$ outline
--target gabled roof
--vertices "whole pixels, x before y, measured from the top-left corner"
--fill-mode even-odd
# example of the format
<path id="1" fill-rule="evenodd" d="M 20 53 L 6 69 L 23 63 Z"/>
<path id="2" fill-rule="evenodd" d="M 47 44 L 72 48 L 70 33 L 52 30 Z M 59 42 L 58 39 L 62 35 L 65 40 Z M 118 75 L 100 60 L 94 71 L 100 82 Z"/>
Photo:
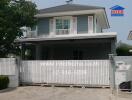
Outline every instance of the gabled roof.
<path id="1" fill-rule="evenodd" d="M 75 11 L 88 10 L 102 9 L 104 9 L 104 7 L 93 6 L 89 6 L 76 4 L 64 4 L 66 5 L 62 5 L 54 7 L 46 8 L 47 9 L 42 9 L 38 10 L 38 14 L 49 13 L 63 12 L 68 11 Z"/>
<path id="2" fill-rule="evenodd" d="M 109 9 L 116 10 L 122 10 L 126 9 L 118 5 L 115 6 Z"/>

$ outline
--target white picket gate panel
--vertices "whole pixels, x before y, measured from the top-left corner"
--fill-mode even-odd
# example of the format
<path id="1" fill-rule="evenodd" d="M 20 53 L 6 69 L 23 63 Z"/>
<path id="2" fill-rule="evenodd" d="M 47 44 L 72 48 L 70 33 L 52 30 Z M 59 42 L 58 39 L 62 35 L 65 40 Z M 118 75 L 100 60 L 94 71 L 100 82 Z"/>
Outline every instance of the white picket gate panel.
<path id="1" fill-rule="evenodd" d="M 65 84 L 76 84 L 93 85 L 110 85 L 109 78 L 110 78 L 109 74 L 110 64 L 109 60 L 59 60 L 41 61 L 37 61 L 33 60 L 35 61 L 22 61 L 22 65 L 20 69 L 20 74 L 21 82 L 28 83 L 48 83 Z"/>

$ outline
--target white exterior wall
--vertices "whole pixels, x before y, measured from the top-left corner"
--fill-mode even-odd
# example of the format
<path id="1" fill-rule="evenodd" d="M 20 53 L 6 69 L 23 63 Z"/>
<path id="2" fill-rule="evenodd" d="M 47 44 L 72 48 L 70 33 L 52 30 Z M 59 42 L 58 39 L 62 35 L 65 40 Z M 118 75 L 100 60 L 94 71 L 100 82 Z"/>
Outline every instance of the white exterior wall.
<path id="1" fill-rule="evenodd" d="M 115 73 L 115 81 L 116 79 L 115 83 L 117 87 L 120 83 L 130 81 L 132 81 L 132 56 L 115 56 L 115 60 L 116 64 L 118 62 L 123 62 L 127 65 L 124 65 L 125 68 L 122 68 L 123 66 L 119 68 L 121 69 L 117 68 L 117 69 Z M 131 66 L 129 67 L 127 69 L 127 66 Z M 119 66 L 115 66 L 117 67 Z"/>
<path id="2" fill-rule="evenodd" d="M 95 22 L 96 33 L 102 33 L 102 28 L 100 23 L 101 23 L 98 17 L 96 15 Z"/>
<path id="3" fill-rule="evenodd" d="M 98 21 L 97 22 L 96 27 L 96 31 L 97 33 L 101 33 L 102 31 L 101 27 Z"/>

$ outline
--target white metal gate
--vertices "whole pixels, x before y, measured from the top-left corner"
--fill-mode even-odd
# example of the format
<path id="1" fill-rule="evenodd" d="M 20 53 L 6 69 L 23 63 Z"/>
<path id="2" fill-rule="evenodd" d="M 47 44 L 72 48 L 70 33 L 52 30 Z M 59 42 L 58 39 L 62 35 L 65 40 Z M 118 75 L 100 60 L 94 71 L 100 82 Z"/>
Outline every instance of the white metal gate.
<path id="1" fill-rule="evenodd" d="M 59 60 L 41 61 L 37 61 L 33 60 L 35 61 L 22 61 L 22 65 L 20 69 L 20 72 L 21 82 L 28 83 L 48 83 L 65 84 L 79 84 L 97 86 L 101 86 L 105 85 L 109 86 L 110 85 L 109 78 L 109 74 L 110 64 L 109 60 Z"/>

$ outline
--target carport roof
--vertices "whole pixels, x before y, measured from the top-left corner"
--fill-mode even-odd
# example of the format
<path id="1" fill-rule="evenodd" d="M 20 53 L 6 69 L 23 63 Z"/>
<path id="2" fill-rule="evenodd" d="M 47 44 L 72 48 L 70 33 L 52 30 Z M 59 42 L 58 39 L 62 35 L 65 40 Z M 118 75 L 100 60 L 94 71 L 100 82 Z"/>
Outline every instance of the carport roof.
<path id="1" fill-rule="evenodd" d="M 81 34 L 67 35 L 60 35 L 59 37 L 59 35 L 52 37 L 44 37 L 30 38 L 26 38 L 16 39 L 15 42 L 18 43 L 34 42 L 48 41 L 52 41 L 56 40 L 60 41 L 58 40 L 72 40 L 85 39 L 89 39 L 104 38 L 116 38 L 117 33 L 113 32 L 114 33 L 101 33 L 87 34 Z"/>

